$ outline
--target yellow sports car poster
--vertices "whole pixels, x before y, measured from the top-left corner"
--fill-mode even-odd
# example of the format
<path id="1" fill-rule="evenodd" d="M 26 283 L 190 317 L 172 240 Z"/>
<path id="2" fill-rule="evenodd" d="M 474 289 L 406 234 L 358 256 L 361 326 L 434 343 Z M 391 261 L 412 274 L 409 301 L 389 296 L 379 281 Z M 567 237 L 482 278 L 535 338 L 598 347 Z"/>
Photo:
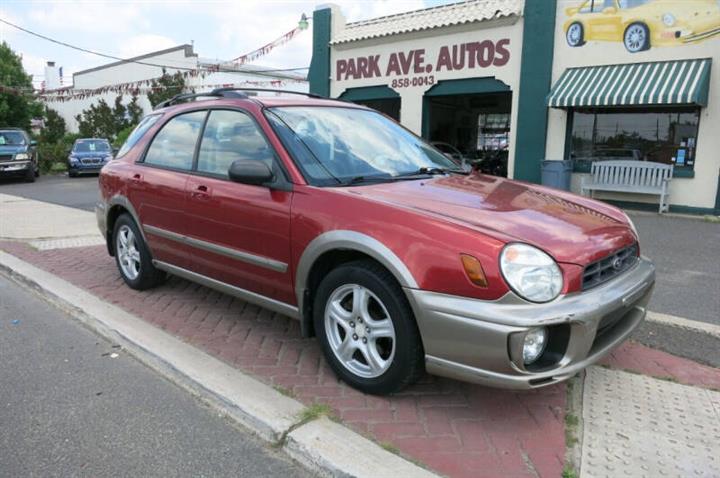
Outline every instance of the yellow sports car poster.
<path id="1" fill-rule="evenodd" d="M 702 41 L 720 34 L 720 0 L 587 0 L 565 10 L 567 19 L 562 27 L 568 44 L 572 47 L 580 47 L 589 41 L 601 41 L 622 42 L 629 53 L 636 53 L 655 47 L 683 45 Z"/>

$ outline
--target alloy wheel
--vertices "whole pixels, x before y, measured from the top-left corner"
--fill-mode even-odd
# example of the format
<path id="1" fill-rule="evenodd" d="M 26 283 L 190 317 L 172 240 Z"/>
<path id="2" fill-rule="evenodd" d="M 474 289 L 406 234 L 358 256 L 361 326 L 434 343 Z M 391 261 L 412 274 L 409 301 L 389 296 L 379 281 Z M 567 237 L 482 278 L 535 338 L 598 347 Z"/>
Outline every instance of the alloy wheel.
<path id="1" fill-rule="evenodd" d="M 343 366 L 354 375 L 365 378 L 373 378 L 382 375 L 391 365 L 395 354 L 396 342 L 394 325 L 386 308 L 379 298 L 368 289 L 358 284 L 346 284 L 334 290 L 327 301 L 324 315 L 325 331 L 331 350 Z"/>
<path id="2" fill-rule="evenodd" d="M 631 25 L 626 32 L 625 37 L 625 45 L 629 52 L 636 52 L 641 51 L 644 47 L 646 43 L 646 29 L 641 25 L 637 24 L 635 25 Z"/>
<path id="3" fill-rule="evenodd" d="M 130 280 L 134 280 L 140 275 L 141 259 L 137 244 L 135 235 L 129 226 L 123 224 L 118 231 L 116 243 L 116 252 L 118 255 L 120 267 L 124 275 Z"/>

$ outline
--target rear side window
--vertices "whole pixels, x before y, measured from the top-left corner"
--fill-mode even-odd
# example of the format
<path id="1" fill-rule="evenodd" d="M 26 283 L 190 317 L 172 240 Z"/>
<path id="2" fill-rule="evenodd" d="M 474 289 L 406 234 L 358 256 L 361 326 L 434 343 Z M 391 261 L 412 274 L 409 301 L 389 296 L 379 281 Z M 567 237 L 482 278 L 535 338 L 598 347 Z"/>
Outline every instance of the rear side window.
<path id="1" fill-rule="evenodd" d="M 197 111 L 176 116 L 167 122 L 155 136 L 145 156 L 144 163 L 175 169 L 190 170 L 192 166 L 196 143 L 206 115 L 206 111 Z"/>
<path id="2" fill-rule="evenodd" d="M 120 157 L 127 153 L 140 139 L 155 123 L 159 119 L 161 115 L 156 114 L 144 117 L 128 137 L 117 154 L 117 157 Z"/>
<path id="3" fill-rule="evenodd" d="M 198 158 L 197 171 L 220 175 L 226 177 L 231 164 L 237 160 L 264 161 L 271 169 L 274 155 L 269 145 L 253 120 L 245 114 L 237 111 L 223 110 L 215 110 L 211 112 L 205 128 Z"/>

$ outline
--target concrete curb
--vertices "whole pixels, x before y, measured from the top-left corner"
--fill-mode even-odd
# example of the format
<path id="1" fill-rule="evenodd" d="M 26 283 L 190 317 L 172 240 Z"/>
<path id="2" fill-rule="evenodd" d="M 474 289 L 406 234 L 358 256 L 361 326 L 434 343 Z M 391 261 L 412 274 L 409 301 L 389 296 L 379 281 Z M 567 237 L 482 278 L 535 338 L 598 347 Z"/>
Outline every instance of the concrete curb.
<path id="1" fill-rule="evenodd" d="M 703 322 L 683 318 L 670 315 L 647 311 L 646 321 L 678 327 L 711 335 L 720 339 L 720 326 Z"/>
<path id="2" fill-rule="evenodd" d="M 390 476 L 431 477 L 436 475 L 386 450 L 342 425 L 322 419 L 302 424 L 301 417 L 305 406 L 298 401 L 283 395 L 270 387 L 142 320 L 45 271 L 0 250 L 0 273 L 37 293 L 47 301 L 65 311 L 95 332 L 122 346 L 138 359 L 164 376 L 249 429 L 265 440 L 282 446 L 287 453 L 300 463 L 312 470 L 326 476 L 367 477 Z"/>

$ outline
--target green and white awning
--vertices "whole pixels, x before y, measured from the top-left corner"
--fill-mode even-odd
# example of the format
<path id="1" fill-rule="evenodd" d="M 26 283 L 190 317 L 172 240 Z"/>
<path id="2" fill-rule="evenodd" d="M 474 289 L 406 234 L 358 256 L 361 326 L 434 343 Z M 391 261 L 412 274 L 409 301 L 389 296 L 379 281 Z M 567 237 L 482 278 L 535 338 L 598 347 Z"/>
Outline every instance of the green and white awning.
<path id="1" fill-rule="evenodd" d="M 553 87 L 547 98 L 547 105 L 553 108 L 658 105 L 682 105 L 693 104 L 703 106 L 707 105 L 708 92 L 711 64 L 711 59 L 689 59 L 684 60 L 584 67 L 567 69 Z"/>

